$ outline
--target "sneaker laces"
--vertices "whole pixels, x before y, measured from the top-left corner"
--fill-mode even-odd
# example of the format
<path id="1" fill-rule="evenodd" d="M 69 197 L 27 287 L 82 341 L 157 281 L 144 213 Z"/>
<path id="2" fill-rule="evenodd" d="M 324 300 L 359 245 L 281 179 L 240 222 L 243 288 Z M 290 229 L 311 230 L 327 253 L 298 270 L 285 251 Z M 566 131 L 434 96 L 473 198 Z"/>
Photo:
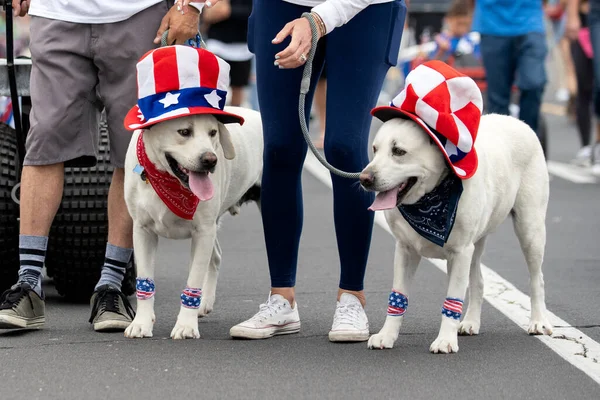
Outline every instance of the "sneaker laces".
<path id="1" fill-rule="evenodd" d="M 355 324 L 359 321 L 360 317 L 361 305 L 353 303 L 349 304 L 340 305 L 336 310 L 334 317 L 334 325 L 346 324 L 355 326 Z"/>
<path id="2" fill-rule="evenodd" d="M 273 316 L 273 315 L 278 313 L 279 310 L 281 310 L 281 304 L 276 302 L 269 297 L 266 303 L 260 304 L 259 308 L 259 312 L 254 315 L 249 321 L 256 321 L 261 322 L 268 318 Z"/>
<path id="3" fill-rule="evenodd" d="M 8 309 L 12 309 L 16 307 L 24 297 L 29 297 L 31 306 L 33 310 L 33 303 L 30 297 L 30 293 L 32 290 L 29 284 L 20 284 L 16 285 L 5 291 L 0 296 L 0 310 Z"/>
<path id="4" fill-rule="evenodd" d="M 132 320 L 135 316 L 133 308 L 126 297 L 121 291 L 108 287 L 99 290 L 93 306 L 92 312 L 89 321 L 91 324 L 97 315 L 106 312 L 111 312 L 126 316 L 120 308 L 119 303 L 119 299 L 122 300 L 125 307 L 125 311 Z"/>

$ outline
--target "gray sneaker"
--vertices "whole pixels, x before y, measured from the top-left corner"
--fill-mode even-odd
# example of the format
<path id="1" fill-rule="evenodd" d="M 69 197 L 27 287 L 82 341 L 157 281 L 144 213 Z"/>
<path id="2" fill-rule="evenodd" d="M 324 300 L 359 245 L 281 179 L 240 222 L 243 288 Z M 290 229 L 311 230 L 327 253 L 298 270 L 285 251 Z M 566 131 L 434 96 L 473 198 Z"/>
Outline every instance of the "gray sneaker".
<path id="1" fill-rule="evenodd" d="M 102 285 L 93 294 L 90 301 L 92 310 L 89 322 L 93 324 L 94 330 L 100 332 L 102 331 L 107 332 L 124 331 L 131 323 L 135 315 L 135 313 L 130 303 L 122 292 L 108 285 Z"/>
<path id="2" fill-rule="evenodd" d="M 45 304 L 42 298 L 34 291 L 28 283 L 18 283 L 3 293 L 0 297 L 0 329 L 42 328 L 45 322 Z"/>

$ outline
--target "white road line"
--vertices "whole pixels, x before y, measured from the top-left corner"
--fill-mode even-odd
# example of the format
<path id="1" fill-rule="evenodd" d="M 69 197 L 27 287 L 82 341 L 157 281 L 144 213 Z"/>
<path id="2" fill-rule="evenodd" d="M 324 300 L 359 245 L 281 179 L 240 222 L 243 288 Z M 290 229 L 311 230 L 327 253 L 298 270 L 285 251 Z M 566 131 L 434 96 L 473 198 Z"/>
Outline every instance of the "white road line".
<path id="1" fill-rule="evenodd" d="M 540 335 L 535 337 L 567 361 L 585 373 L 597 383 L 600 384 L 600 344 L 595 341 L 553 313 L 548 310 L 546 315 L 555 328 L 552 336 Z M 530 297 L 523 293 L 510 283 L 488 267 L 482 264 L 482 272 L 484 279 L 484 297 L 486 301 L 524 330 L 527 331 L 529 323 L 530 307 Z M 305 164 L 305 169 L 320 181 L 330 188 L 332 187 L 330 175 L 309 150 Z M 380 211 L 375 214 L 375 223 L 391 234 L 384 216 Z M 442 260 L 431 259 L 425 259 L 446 274 L 446 262 Z M 527 269 L 524 264 L 523 269 L 526 274 Z"/>
<path id="2" fill-rule="evenodd" d="M 570 181 L 575 183 L 592 184 L 598 183 L 596 179 L 590 172 L 589 168 L 583 168 L 565 163 L 554 161 L 547 161 L 548 170 L 551 174 L 556 176 Z"/>

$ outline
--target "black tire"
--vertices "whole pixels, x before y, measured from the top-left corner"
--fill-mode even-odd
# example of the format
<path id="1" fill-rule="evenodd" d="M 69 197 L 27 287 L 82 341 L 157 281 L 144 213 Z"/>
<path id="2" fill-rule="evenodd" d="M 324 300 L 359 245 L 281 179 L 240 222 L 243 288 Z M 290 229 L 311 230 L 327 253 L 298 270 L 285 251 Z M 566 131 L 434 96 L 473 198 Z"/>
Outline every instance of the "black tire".
<path id="1" fill-rule="evenodd" d="M 46 267 L 49 275 L 53 277 L 54 284 L 59 294 L 72 301 L 89 301 L 95 286 L 99 279 L 102 266 L 104 262 L 108 229 L 108 220 L 107 211 L 108 193 L 114 168 L 110 164 L 109 141 L 106 123 L 103 118 L 100 127 L 100 139 L 97 164 L 90 168 L 70 167 L 65 168 L 65 177 L 63 199 L 51 229 L 46 260 Z M 135 289 L 135 271 L 131 267 L 123 285 L 123 290 L 126 295 L 131 295 Z"/>
<path id="2" fill-rule="evenodd" d="M 16 176 L 18 160 L 17 154 L 16 131 L 4 123 L 0 123 L 0 292 L 6 290 L 17 281 L 19 265 L 18 247 L 19 227 L 18 217 L 19 215 L 19 208 L 12 198 L 11 193 L 17 181 Z"/>

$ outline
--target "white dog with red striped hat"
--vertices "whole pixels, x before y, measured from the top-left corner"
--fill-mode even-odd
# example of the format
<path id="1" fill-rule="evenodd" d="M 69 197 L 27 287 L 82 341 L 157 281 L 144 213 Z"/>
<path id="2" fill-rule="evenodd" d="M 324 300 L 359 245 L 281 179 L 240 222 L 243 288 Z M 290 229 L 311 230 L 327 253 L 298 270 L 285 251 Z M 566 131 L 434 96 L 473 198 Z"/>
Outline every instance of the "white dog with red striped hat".
<path id="1" fill-rule="evenodd" d="M 151 337 L 154 323 L 155 255 L 159 236 L 174 239 L 192 239 L 191 260 L 187 282 L 182 288 L 180 312 L 170 337 L 177 339 L 200 337 L 197 317 L 208 314 L 213 307 L 221 255 L 217 234 L 219 220 L 227 211 L 235 215 L 245 201 L 259 201 L 263 148 L 262 125 L 259 112 L 237 107 L 225 107 L 229 78 L 229 64 L 208 51 L 180 45 L 159 48 L 146 53 L 137 64 L 138 102 L 129 112 L 124 121 L 126 128 L 134 131 L 126 158 L 125 169 L 125 199 L 134 223 L 134 253 L 137 269 L 137 312 L 133 321 L 125 331 L 125 337 Z"/>
<path id="2" fill-rule="evenodd" d="M 398 337 L 404 314 L 407 310 L 411 282 L 422 257 L 448 260 L 448 283 L 446 297 L 442 305 L 441 326 L 437 337 L 430 347 L 432 353 L 449 353 L 458 351 L 458 334 L 479 334 L 484 287 L 480 265 L 486 239 L 510 214 L 530 273 L 531 309 L 529 334 L 551 334 L 552 327 L 546 316 L 545 296 L 542 268 L 546 236 L 545 220 L 549 194 L 549 177 L 543 151 L 535 132 L 523 122 L 513 117 L 497 115 L 482 115 L 482 95 L 474 81 L 440 61 L 430 61 L 416 68 L 407 76 L 405 89 L 387 106 L 375 108 L 371 113 L 384 122 L 373 142 L 374 157 L 361 173 L 361 184 L 366 190 L 378 192 L 371 210 L 383 210 L 388 224 L 396 239 L 393 286 L 389 299 L 386 320 L 381 330 L 369 339 L 368 346 L 375 349 L 392 348 Z M 469 305 L 461 322 L 462 308 L 467 288 L 469 286 Z"/>

